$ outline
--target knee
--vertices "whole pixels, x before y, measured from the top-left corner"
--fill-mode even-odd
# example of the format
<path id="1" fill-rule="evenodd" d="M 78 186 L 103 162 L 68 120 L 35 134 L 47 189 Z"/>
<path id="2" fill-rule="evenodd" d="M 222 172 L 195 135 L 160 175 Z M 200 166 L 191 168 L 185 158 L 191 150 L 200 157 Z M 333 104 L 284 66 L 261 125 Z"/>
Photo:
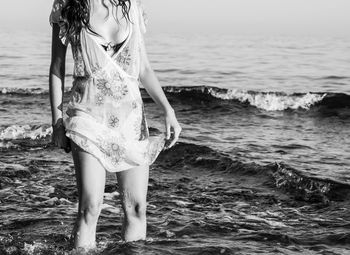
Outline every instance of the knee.
<path id="1" fill-rule="evenodd" d="M 80 213 L 79 211 L 80 216 L 85 222 L 87 224 L 93 224 L 97 222 L 101 209 L 101 205 L 102 203 L 98 201 L 90 201 L 83 203 L 81 206 Z"/>
<path id="2" fill-rule="evenodd" d="M 125 215 L 128 220 L 138 219 L 139 220 L 145 220 L 146 218 L 146 203 L 144 202 L 126 202 L 124 206 Z"/>

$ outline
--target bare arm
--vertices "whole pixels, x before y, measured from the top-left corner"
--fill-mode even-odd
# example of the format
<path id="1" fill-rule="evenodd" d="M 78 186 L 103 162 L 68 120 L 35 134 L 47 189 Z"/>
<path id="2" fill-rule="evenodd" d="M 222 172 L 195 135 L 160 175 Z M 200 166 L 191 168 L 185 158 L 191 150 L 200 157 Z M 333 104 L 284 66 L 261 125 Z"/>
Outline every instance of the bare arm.
<path id="1" fill-rule="evenodd" d="M 49 86 L 50 98 L 52 117 L 52 125 L 56 125 L 58 121 L 62 120 L 63 115 L 62 112 L 63 94 L 64 90 L 65 68 L 65 62 L 67 46 L 63 45 L 59 38 L 59 32 L 60 30 L 58 24 L 53 24 L 52 35 L 51 61 L 49 77 Z"/>
<path id="2" fill-rule="evenodd" d="M 168 111 L 173 111 L 173 109 L 169 103 L 165 95 L 157 77 L 154 72 L 154 71 L 151 66 L 147 55 L 146 50 L 144 45 L 142 45 L 141 54 L 141 63 L 140 78 L 141 82 L 147 91 L 148 93 L 156 103 L 164 112 L 165 113 Z"/>
<path id="3" fill-rule="evenodd" d="M 168 148 L 172 147 L 175 144 L 179 137 L 180 131 L 181 133 L 181 128 L 176 118 L 174 110 L 169 103 L 165 95 L 157 77 L 154 72 L 150 64 L 146 51 L 144 44 L 142 44 L 141 49 L 141 63 L 140 78 L 141 82 L 145 88 L 148 93 L 160 108 L 163 110 L 165 117 L 166 139 L 171 139 L 171 132 L 173 132 L 173 137 L 168 143 Z"/>
<path id="4" fill-rule="evenodd" d="M 52 137 L 54 144 L 60 148 L 68 149 L 69 146 L 67 138 L 65 136 L 65 131 L 63 125 L 63 106 L 62 108 L 63 102 L 64 85 L 65 73 L 65 60 L 66 56 L 67 46 L 63 45 L 59 37 L 59 33 L 60 29 L 58 25 L 54 23 L 52 31 L 52 43 L 51 62 L 49 74 L 49 88 L 51 109 L 52 117 L 53 135 Z"/>

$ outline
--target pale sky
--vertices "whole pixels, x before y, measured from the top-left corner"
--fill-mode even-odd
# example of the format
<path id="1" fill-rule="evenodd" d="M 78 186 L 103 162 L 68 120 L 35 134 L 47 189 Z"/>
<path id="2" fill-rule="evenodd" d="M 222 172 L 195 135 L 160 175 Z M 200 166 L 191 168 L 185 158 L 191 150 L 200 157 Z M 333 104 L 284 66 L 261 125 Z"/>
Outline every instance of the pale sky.
<path id="1" fill-rule="evenodd" d="M 149 31 L 153 33 L 169 32 L 180 33 L 204 33 L 251 34 L 286 34 L 343 36 L 350 37 L 350 0 L 214 0 L 143 0 L 149 17 Z M 37 31 L 49 31 L 48 17 L 52 4 L 52 0 L 0 0 L 2 5 L 0 11 L 0 29 L 21 29 Z"/>

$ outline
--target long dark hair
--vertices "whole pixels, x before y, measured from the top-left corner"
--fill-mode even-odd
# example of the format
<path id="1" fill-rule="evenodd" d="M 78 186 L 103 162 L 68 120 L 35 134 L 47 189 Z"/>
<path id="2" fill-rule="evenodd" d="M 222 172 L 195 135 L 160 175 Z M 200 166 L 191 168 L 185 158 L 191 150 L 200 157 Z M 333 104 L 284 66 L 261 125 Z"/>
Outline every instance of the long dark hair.
<path id="1" fill-rule="evenodd" d="M 65 32 L 68 39 L 73 40 L 77 39 L 82 29 L 82 28 L 86 28 L 94 34 L 99 35 L 91 28 L 90 21 L 90 0 L 69 0 L 65 6 L 62 10 L 62 18 L 65 25 Z M 121 7 L 123 16 L 130 21 L 129 12 L 131 4 L 130 0 L 109 0 L 111 4 L 117 7 Z M 103 4 L 108 10 L 107 5 Z"/>

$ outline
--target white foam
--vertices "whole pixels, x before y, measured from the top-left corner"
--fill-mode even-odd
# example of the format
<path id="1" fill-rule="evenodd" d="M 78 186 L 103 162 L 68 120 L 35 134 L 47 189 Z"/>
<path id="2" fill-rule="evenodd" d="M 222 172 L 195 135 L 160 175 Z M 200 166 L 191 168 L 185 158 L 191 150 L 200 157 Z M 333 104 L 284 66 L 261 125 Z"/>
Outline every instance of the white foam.
<path id="1" fill-rule="evenodd" d="M 297 95 L 292 94 L 290 95 L 286 94 L 270 93 L 249 93 L 251 92 L 230 89 L 225 93 L 221 93 L 214 90 L 210 90 L 210 94 L 215 97 L 226 100 L 230 100 L 234 99 L 244 103 L 248 102 L 251 105 L 264 110 L 269 111 L 282 111 L 288 109 L 309 109 L 313 105 L 322 100 L 327 94 L 317 94 L 309 93 Z"/>
<path id="2" fill-rule="evenodd" d="M 0 141 L 0 148 L 4 148 L 8 149 L 13 148 L 17 148 L 18 146 L 8 141 L 2 142 L 4 141 Z"/>
<path id="3" fill-rule="evenodd" d="M 48 90 L 37 88 L 9 88 L 3 87 L 5 88 L 0 88 L 0 94 L 14 94 L 12 93 L 21 94 L 25 94 L 23 95 L 32 94 L 41 94 L 48 93 Z"/>
<path id="4" fill-rule="evenodd" d="M 51 135 L 52 131 L 52 127 L 42 126 L 41 126 L 19 125 L 13 125 L 1 130 L 0 135 L 0 140 L 5 140 L 26 139 L 31 139 L 33 140 L 43 138 L 49 135 Z"/>
<path id="5" fill-rule="evenodd" d="M 48 94 L 49 92 L 49 90 L 48 89 L 40 88 L 18 88 L 2 87 L 4 88 L 0 88 L 0 94 L 10 94 L 29 95 L 35 95 Z M 66 87 L 65 88 L 65 93 L 70 91 L 72 87 L 68 86 Z"/>

